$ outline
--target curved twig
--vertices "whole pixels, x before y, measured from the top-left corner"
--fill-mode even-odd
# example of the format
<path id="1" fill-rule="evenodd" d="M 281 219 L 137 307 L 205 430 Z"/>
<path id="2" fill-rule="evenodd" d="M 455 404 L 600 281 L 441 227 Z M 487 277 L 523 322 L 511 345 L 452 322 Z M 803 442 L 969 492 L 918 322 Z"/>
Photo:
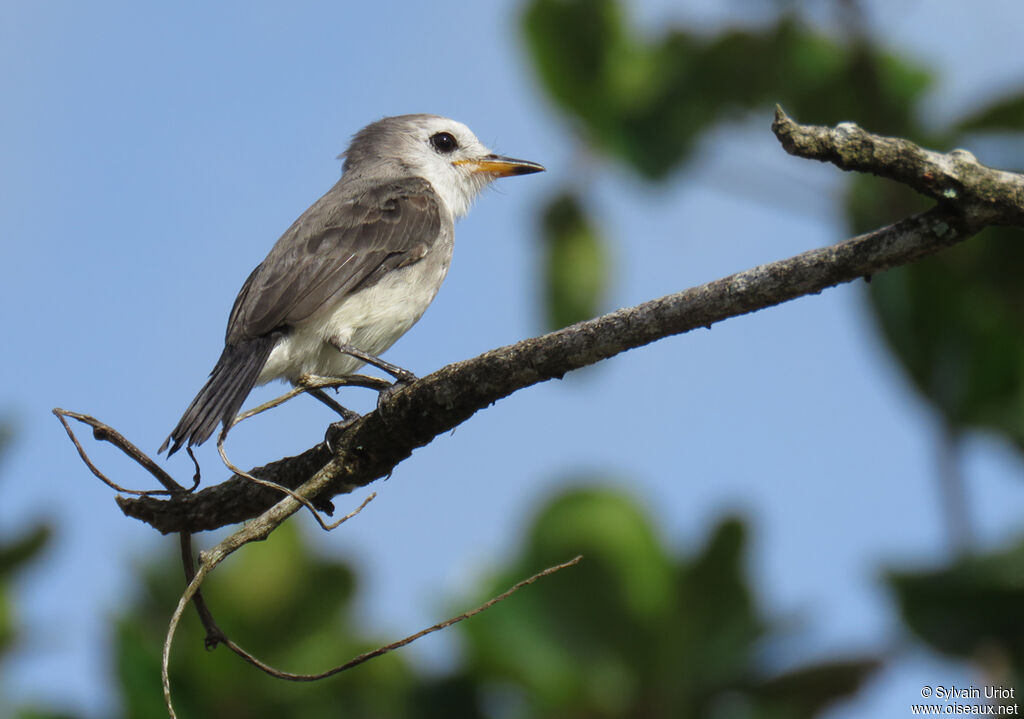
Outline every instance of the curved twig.
<path id="1" fill-rule="evenodd" d="M 571 560 L 552 566 L 518 582 L 507 590 L 475 608 L 431 626 L 397 641 L 359 655 L 343 664 L 316 674 L 296 674 L 281 672 L 266 665 L 259 667 L 275 676 L 293 681 L 308 682 L 324 679 L 352 668 L 367 661 L 405 646 L 427 635 L 446 628 L 479 614 L 506 599 L 522 588 L 531 584 L 542 578 L 577 564 L 583 559 L 583 555 L 578 555 Z"/>
<path id="2" fill-rule="evenodd" d="M 348 519 L 349 514 L 332 523 L 327 523 L 310 501 L 296 493 L 290 488 L 269 480 L 259 478 L 239 468 L 228 458 L 224 445 L 229 431 L 242 422 L 278 406 L 299 395 L 313 390 L 346 386 L 359 386 L 377 389 L 391 386 L 390 382 L 363 375 L 355 375 L 339 378 L 328 378 L 307 375 L 303 377 L 300 383 L 287 392 L 258 406 L 236 416 L 231 423 L 223 427 L 218 436 L 216 447 L 222 462 L 229 471 L 254 483 L 277 491 L 294 499 L 307 508 L 322 529 L 329 532 L 338 527 Z M 359 508 L 358 512 L 375 497 L 377 493 L 373 493 Z"/>
<path id="3" fill-rule="evenodd" d="M 330 677 L 405 646 L 427 635 L 446 628 L 483 612 L 509 597 L 522 588 L 550 575 L 579 563 L 584 558 L 581 554 L 572 559 L 547 568 L 517 583 L 507 590 L 475 608 L 384 646 L 359 655 L 341 665 L 316 674 L 296 674 L 279 670 L 257 659 L 221 634 L 223 643 L 256 667 L 268 674 L 286 680 L 301 682 L 310 682 Z M 180 599 L 170 622 L 162 653 L 162 683 L 166 707 L 171 719 L 176 719 L 171 693 L 169 674 L 169 658 L 175 632 L 187 604 L 198 596 L 200 584 L 226 554 L 215 562 L 208 563 L 203 561 Z"/>
<path id="4" fill-rule="evenodd" d="M 116 430 L 91 416 L 55 407 L 52 412 L 60 421 L 83 461 L 95 476 L 116 491 L 128 494 L 144 496 L 184 494 L 190 492 L 179 484 L 147 455 L 139 449 Z M 111 480 L 93 463 L 78 440 L 65 417 L 70 417 L 93 428 L 94 439 L 111 443 L 145 469 L 164 486 L 166 490 L 133 490 L 122 487 Z M 198 477 L 198 464 L 196 467 Z"/>
<path id="5" fill-rule="evenodd" d="M 162 652 L 161 675 L 165 704 L 171 719 L 176 719 L 171 696 L 169 673 L 169 658 L 174 636 L 186 606 L 196 597 L 205 578 L 214 568 L 235 551 L 249 542 L 265 539 L 271 531 L 302 506 L 299 500 L 288 496 L 258 519 L 236 531 L 207 552 L 200 553 L 200 562 L 178 603 L 169 624 Z M 220 642 L 228 643 L 238 649 L 237 653 L 255 666 L 262 668 L 266 665 L 231 642 L 216 625 L 209 611 L 202 601 L 203 611 L 210 622 L 210 626 L 215 627 L 215 637 Z M 357 515 L 375 496 L 374 492 L 360 506 L 339 520 L 339 524 Z M 191 558 L 186 564 L 188 573 L 192 566 Z"/>

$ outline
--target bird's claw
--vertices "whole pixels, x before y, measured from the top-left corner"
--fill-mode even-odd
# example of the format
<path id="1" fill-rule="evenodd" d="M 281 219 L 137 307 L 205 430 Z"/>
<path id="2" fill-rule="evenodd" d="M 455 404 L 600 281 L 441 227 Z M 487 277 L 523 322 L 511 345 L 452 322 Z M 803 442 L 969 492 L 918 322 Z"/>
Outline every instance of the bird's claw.
<path id="1" fill-rule="evenodd" d="M 395 393 L 405 388 L 419 379 L 410 372 L 406 371 L 402 378 L 398 379 L 387 387 L 379 391 L 377 401 L 377 410 L 381 417 L 387 420 L 387 415 L 384 409 L 387 404 Z"/>
<path id="2" fill-rule="evenodd" d="M 330 454 L 334 455 L 334 447 L 343 434 L 362 416 L 352 411 L 353 416 L 331 423 L 325 432 L 324 439 L 324 443 Z"/>
<path id="3" fill-rule="evenodd" d="M 399 371 L 395 376 L 395 380 L 388 389 L 395 389 L 397 384 L 402 386 L 397 388 L 400 388 L 416 382 L 419 378 L 415 374 L 410 371 L 400 368 Z"/>

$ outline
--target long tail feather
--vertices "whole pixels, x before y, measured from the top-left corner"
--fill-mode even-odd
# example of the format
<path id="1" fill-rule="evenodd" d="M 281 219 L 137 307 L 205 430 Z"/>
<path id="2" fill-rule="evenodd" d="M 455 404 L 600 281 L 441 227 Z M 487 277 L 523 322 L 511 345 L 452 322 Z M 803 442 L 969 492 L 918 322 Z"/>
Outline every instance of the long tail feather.
<path id="1" fill-rule="evenodd" d="M 158 451 L 163 452 L 170 446 L 168 456 L 172 455 L 182 447 L 202 444 L 211 436 L 219 423 L 223 422 L 226 426 L 232 421 L 256 382 L 257 378 L 278 338 L 272 335 L 250 340 L 240 345 L 226 346 L 206 383 L 189 405 L 177 425 Z"/>

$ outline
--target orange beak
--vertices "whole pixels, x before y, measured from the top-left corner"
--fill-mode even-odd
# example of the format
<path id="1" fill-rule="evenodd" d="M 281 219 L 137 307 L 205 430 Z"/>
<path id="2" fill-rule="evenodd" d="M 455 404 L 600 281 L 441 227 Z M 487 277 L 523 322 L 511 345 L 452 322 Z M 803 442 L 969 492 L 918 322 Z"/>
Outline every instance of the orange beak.
<path id="1" fill-rule="evenodd" d="M 455 160 L 452 164 L 468 167 L 473 173 L 484 173 L 499 177 L 504 177 L 529 174 L 544 171 L 544 167 L 538 163 L 490 154 L 478 159 Z"/>

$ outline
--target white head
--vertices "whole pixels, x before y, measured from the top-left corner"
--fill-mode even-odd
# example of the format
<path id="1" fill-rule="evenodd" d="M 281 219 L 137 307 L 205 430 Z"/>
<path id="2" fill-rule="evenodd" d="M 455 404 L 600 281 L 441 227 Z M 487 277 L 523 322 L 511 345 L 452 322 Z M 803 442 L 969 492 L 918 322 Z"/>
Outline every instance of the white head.
<path id="1" fill-rule="evenodd" d="M 345 155 L 344 174 L 365 177 L 422 177 L 430 183 L 456 219 L 465 214 L 479 191 L 496 178 L 544 171 L 543 167 L 536 163 L 498 156 L 485 147 L 464 124 L 444 117 L 426 114 L 412 114 L 385 118 L 367 126 L 355 135 Z"/>

